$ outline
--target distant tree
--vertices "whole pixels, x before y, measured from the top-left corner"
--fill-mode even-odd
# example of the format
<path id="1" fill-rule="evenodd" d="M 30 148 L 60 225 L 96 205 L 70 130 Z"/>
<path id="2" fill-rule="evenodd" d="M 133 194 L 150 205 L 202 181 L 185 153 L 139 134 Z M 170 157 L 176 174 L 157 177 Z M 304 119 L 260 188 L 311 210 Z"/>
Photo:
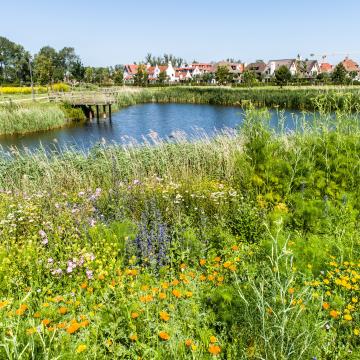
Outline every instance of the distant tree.
<path id="1" fill-rule="evenodd" d="M 281 86 L 285 85 L 291 80 L 292 76 L 290 70 L 285 65 L 281 65 L 275 72 L 275 79 L 277 84 Z"/>
<path id="2" fill-rule="evenodd" d="M 325 84 L 330 82 L 331 81 L 331 77 L 329 73 L 323 72 L 324 73 L 319 73 L 316 78 L 321 82 Z"/>
<path id="3" fill-rule="evenodd" d="M 28 82 L 30 78 L 29 63 L 30 59 L 30 55 L 22 46 L 15 43 L 11 41 L 4 37 L 0 37 L 0 82 L 11 83 L 19 83 Z"/>
<path id="4" fill-rule="evenodd" d="M 332 74 L 331 79 L 334 83 L 339 84 L 345 84 L 347 81 L 348 74 L 343 64 L 341 63 L 339 63 L 335 68 Z"/>
<path id="5" fill-rule="evenodd" d="M 86 83 L 93 83 L 94 81 L 94 68 L 92 67 L 86 67 L 85 70 L 84 75 L 84 79 Z"/>
<path id="6" fill-rule="evenodd" d="M 247 70 L 242 74 L 242 79 L 243 83 L 247 85 L 248 86 L 252 86 L 258 81 L 255 73 L 251 71 Z"/>
<path id="7" fill-rule="evenodd" d="M 202 82 L 207 83 L 211 83 L 212 81 L 215 77 L 213 73 L 209 73 L 205 72 L 202 76 Z"/>
<path id="8" fill-rule="evenodd" d="M 158 82 L 161 84 L 163 84 L 167 79 L 167 75 L 165 71 L 161 71 L 159 74 L 158 78 Z"/>
<path id="9" fill-rule="evenodd" d="M 115 69 L 112 76 L 113 81 L 115 85 L 123 85 L 124 81 L 124 74 L 123 70 L 119 69 Z"/>
<path id="10" fill-rule="evenodd" d="M 233 77 L 229 70 L 227 66 L 219 66 L 216 71 L 215 76 L 216 80 L 219 85 L 225 85 L 232 81 Z"/>
<path id="11" fill-rule="evenodd" d="M 63 81 L 64 79 L 66 69 L 64 63 L 59 55 L 55 49 L 49 46 L 44 46 L 46 47 L 41 48 L 39 52 L 35 55 L 34 67 L 34 71 L 35 75 L 37 81 L 43 84 L 47 84 L 59 81 Z"/>
<path id="12" fill-rule="evenodd" d="M 134 84 L 138 86 L 146 86 L 148 82 L 148 76 L 146 68 L 147 67 L 143 64 L 142 64 L 138 66 L 137 72 L 134 76 Z"/>

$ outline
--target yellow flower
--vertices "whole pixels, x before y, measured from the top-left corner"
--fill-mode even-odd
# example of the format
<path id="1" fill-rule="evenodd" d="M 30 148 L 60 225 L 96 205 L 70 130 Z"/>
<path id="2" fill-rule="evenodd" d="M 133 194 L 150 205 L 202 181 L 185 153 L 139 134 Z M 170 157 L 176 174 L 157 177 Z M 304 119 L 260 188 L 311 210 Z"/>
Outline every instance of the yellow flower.
<path id="1" fill-rule="evenodd" d="M 360 330 L 357 328 L 356 327 L 353 331 L 355 336 L 359 336 L 360 334 Z"/>
<path id="2" fill-rule="evenodd" d="M 159 315 L 161 320 L 166 321 L 168 321 L 170 319 L 170 315 L 166 312 L 165 311 L 161 311 Z"/>
<path id="3" fill-rule="evenodd" d="M 76 350 L 76 353 L 80 353 L 86 350 L 87 348 L 88 347 L 84 344 L 82 344 L 78 346 Z"/>
<path id="4" fill-rule="evenodd" d="M 352 316 L 348 314 L 345 314 L 344 316 L 344 320 L 349 321 L 353 320 L 352 319 Z"/>
<path id="5" fill-rule="evenodd" d="M 129 336 L 129 338 L 130 340 L 135 342 L 136 340 L 137 342 L 138 338 L 137 334 L 133 334 Z"/>
<path id="6" fill-rule="evenodd" d="M 217 338 L 214 336 L 210 336 L 210 342 L 213 343 L 217 342 Z"/>

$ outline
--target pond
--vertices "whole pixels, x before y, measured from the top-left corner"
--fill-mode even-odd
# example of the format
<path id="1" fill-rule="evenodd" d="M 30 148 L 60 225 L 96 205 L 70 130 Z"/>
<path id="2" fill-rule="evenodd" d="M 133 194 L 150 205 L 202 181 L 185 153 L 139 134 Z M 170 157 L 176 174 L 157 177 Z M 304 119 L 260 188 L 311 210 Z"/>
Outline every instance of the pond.
<path id="1" fill-rule="evenodd" d="M 189 139 L 194 139 L 205 135 L 212 136 L 217 132 L 227 129 L 235 129 L 244 121 L 244 111 L 238 107 L 231 107 L 208 105 L 180 104 L 143 104 L 129 107 L 113 114 L 111 121 L 107 119 L 93 120 L 75 124 L 59 129 L 17 136 L 0 137 L 0 144 L 5 151 L 14 146 L 20 149 L 26 148 L 30 150 L 35 150 L 39 148 L 62 150 L 70 148 L 86 151 L 95 145 L 100 143 L 113 144 L 125 144 L 131 142 L 143 142 L 145 138 L 150 139 L 149 134 L 155 132 L 158 137 L 170 140 L 180 132 L 186 133 Z M 295 126 L 294 117 L 302 118 L 303 114 L 298 111 L 284 111 L 282 116 L 285 120 L 285 128 L 292 131 Z M 278 124 L 279 114 L 278 110 L 270 110 L 271 123 L 274 127 Z M 308 119 L 312 114 L 306 114 Z"/>

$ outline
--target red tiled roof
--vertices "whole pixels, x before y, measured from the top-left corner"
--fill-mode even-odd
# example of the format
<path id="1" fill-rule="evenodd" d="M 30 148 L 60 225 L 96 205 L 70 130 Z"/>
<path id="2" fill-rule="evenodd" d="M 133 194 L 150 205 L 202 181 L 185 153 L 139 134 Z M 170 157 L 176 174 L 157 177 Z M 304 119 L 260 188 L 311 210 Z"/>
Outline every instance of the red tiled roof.
<path id="1" fill-rule="evenodd" d="M 327 63 L 321 63 L 320 66 L 320 71 L 323 72 L 330 72 L 332 70 L 333 66 L 331 64 Z"/>
<path id="2" fill-rule="evenodd" d="M 132 64 L 129 64 L 125 65 L 125 70 L 130 74 L 135 74 L 137 73 L 138 65 Z"/>
<path id="3" fill-rule="evenodd" d="M 348 58 L 345 58 L 342 62 L 342 63 L 347 71 L 349 72 L 354 71 L 359 71 L 359 65 L 354 61 Z"/>

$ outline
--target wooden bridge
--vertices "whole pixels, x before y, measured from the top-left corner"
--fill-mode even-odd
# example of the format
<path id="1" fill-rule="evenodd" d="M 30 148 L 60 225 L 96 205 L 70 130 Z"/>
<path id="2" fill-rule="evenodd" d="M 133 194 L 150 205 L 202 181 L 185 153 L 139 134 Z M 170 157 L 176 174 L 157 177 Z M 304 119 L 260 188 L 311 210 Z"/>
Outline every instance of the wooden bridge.
<path id="1" fill-rule="evenodd" d="M 100 116 L 100 112 L 99 108 L 102 106 L 104 116 L 108 115 L 111 121 L 112 109 L 112 104 L 116 103 L 116 96 L 119 91 L 114 90 L 110 91 L 95 91 L 79 92 L 59 93 L 55 93 L 49 94 L 49 102 L 60 102 L 68 104 L 74 107 L 80 108 L 85 112 L 86 117 L 91 118 L 95 116 L 93 108 L 97 109 L 96 110 L 96 116 L 98 120 Z"/>

